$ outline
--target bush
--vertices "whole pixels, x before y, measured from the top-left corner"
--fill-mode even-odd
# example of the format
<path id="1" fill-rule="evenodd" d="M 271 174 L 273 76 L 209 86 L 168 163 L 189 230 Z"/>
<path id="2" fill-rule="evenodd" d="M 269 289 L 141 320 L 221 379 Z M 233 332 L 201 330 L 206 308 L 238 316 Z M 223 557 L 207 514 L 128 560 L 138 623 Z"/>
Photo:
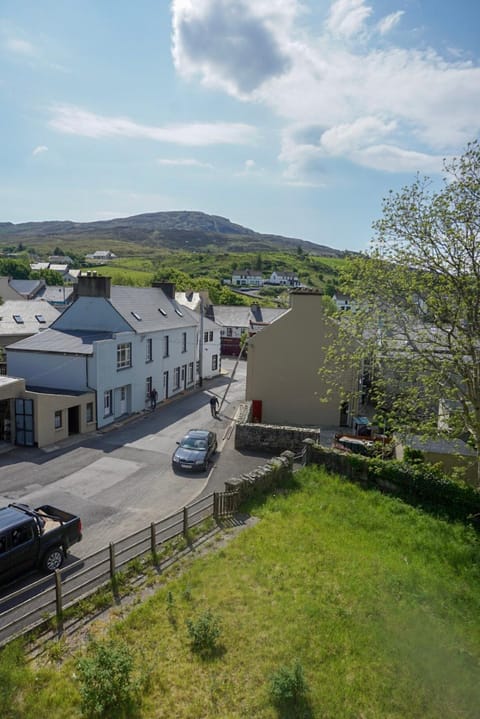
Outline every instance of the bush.
<path id="1" fill-rule="evenodd" d="M 190 637 L 191 645 L 192 650 L 202 655 L 213 654 L 217 646 L 217 641 L 221 632 L 219 620 L 208 610 L 195 620 L 187 620 L 188 633 Z"/>
<path id="2" fill-rule="evenodd" d="M 84 716 L 91 718 L 119 717 L 123 714 L 130 716 L 129 710 L 133 707 L 138 693 L 138 688 L 132 677 L 133 659 L 127 646 L 115 641 L 100 643 L 93 641 L 89 648 L 89 655 L 78 661 L 77 667 L 81 684 L 80 691 L 82 701 L 81 706 Z"/>
<path id="3" fill-rule="evenodd" d="M 272 676 L 270 682 L 270 692 L 273 702 L 278 705 L 296 706 L 304 701 L 307 691 L 307 687 L 302 666 L 297 660 L 290 666 L 281 666 Z"/>

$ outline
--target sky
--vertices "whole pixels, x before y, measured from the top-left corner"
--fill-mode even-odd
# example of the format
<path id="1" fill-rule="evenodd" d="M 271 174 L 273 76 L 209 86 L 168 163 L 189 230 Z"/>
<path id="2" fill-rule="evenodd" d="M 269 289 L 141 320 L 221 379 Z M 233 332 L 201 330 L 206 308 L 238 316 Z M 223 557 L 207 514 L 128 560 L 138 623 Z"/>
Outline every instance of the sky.
<path id="1" fill-rule="evenodd" d="M 159 211 L 194 210 L 219 215 L 257 231 L 297 238 L 344 250 L 368 250 L 373 222 L 381 217 L 384 196 L 414 182 L 417 172 L 440 183 L 444 160 L 462 154 L 467 144 L 480 136 L 480 2 L 471 0 L 172 0 L 0 0 L 0 223 L 57 220 L 92 221 Z"/>

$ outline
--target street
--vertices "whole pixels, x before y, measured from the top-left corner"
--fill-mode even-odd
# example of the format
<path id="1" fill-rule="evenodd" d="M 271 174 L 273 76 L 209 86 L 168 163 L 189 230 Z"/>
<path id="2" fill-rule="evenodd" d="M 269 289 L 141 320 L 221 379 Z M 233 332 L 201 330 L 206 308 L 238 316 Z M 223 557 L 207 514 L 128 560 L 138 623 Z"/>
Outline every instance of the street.
<path id="1" fill-rule="evenodd" d="M 78 438 L 69 446 L 46 450 L 17 448 L 0 456 L 0 507 L 16 500 L 34 506 L 50 504 L 81 516 L 83 527 L 83 541 L 72 548 L 72 558 L 81 558 L 166 516 L 189 503 L 202 492 L 221 490 L 225 480 L 262 464 L 262 458 L 236 452 L 233 448 L 232 420 L 239 403 L 245 396 L 246 363 L 240 361 L 232 383 L 229 376 L 235 364 L 233 360 L 224 360 L 222 364 L 225 374 L 216 379 L 205 382 L 202 388 L 144 414 L 108 432 Z M 177 442 L 190 428 L 206 428 L 217 432 L 219 452 L 209 472 L 183 474 L 175 473 L 171 466 L 171 457 Z M 218 420 L 211 416 L 209 400 L 213 392 L 220 401 L 225 398 Z"/>

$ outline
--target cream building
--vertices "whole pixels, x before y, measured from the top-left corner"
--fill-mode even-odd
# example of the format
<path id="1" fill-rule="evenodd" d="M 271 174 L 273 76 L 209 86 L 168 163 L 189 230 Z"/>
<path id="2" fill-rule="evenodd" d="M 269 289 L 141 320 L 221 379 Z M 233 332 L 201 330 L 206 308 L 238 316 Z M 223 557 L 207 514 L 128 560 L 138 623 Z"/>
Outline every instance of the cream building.
<path id="1" fill-rule="evenodd" d="M 339 391 L 327 386 L 318 371 L 324 360 L 329 336 L 336 327 L 324 312 L 322 295 L 315 291 L 298 289 L 291 292 L 291 306 L 289 310 L 249 340 L 246 391 L 246 399 L 254 401 L 254 416 L 263 423 L 310 427 L 346 425 L 357 411 L 358 393 L 358 374 L 352 369 L 344 379 L 344 387 L 351 387 L 349 406 L 342 402 Z M 328 396 L 328 401 L 320 401 Z"/>

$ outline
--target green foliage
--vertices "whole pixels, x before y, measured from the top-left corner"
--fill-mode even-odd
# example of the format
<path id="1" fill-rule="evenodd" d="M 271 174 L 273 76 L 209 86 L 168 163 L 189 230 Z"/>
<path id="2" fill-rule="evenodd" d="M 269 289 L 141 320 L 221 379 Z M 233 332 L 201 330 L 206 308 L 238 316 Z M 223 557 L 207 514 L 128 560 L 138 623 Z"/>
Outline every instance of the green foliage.
<path id="1" fill-rule="evenodd" d="M 297 659 L 291 666 L 282 666 L 277 670 L 273 674 L 270 681 L 270 694 L 274 703 L 283 706 L 287 705 L 293 707 L 298 705 L 304 699 L 307 692 L 307 686 L 302 665 Z"/>
<path id="2" fill-rule="evenodd" d="M 31 680 L 31 673 L 26 662 L 23 648 L 20 642 L 15 641 L 0 650 L 0 706 L 2 719 L 16 719 L 20 717 L 19 701 L 21 691 L 28 685 Z"/>
<path id="3" fill-rule="evenodd" d="M 102 643 L 92 641 L 87 655 L 78 661 L 77 668 L 79 675 L 82 713 L 89 719 L 117 718 L 123 716 L 131 716 L 131 711 L 138 697 L 138 684 L 133 680 L 132 675 L 134 665 L 132 656 L 128 647 L 117 641 L 112 640 Z"/>
<path id="4" fill-rule="evenodd" d="M 30 275 L 30 266 L 27 259 L 4 258 L 0 258 L 0 276 L 8 276 L 14 279 L 28 279 Z"/>
<path id="5" fill-rule="evenodd" d="M 217 643 L 221 633 L 220 623 L 218 619 L 212 612 L 207 610 L 195 619 L 187 619 L 186 623 L 192 650 L 202 656 L 209 656 L 213 655 L 217 647 Z"/>
<path id="6" fill-rule="evenodd" d="M 30 279 L 44 279 L 47 285 L 49 286 L 64 285 L 64 282 L 62 274 L 56 271 L 48 269 L 44 269 L 36 271 L 30 271 Z"/>

